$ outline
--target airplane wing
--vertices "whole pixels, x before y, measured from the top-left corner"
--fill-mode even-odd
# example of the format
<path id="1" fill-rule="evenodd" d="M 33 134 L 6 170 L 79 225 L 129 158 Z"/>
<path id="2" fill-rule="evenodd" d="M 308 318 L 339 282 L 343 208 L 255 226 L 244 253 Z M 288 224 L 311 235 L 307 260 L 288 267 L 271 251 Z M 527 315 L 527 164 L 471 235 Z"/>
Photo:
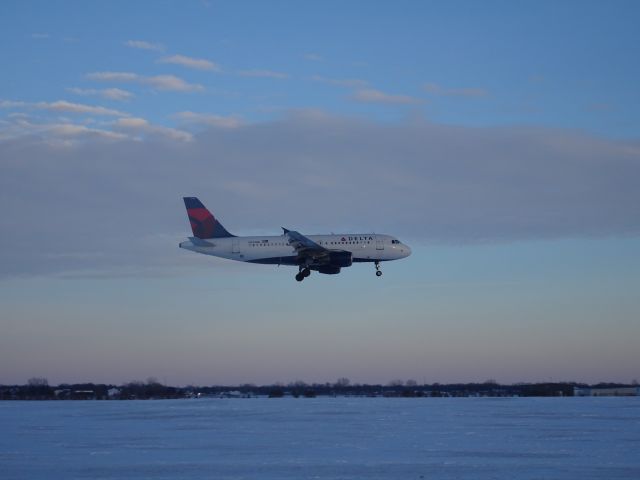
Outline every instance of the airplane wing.
<path id="1" fill-rule="evenodd" d="M 322 273 L 327 273 L 332 274 L 339 273 L 341 268 L 351 266 L 352 262 L 352 256 L 351 252 L 340 250 L 330 250 L 318 244 L 312 240 L 296 231 L 289 230 L 283 227 L 284 234 L 288 239 L 290 244 L 296 251 L 300 264 L 310 268 L 316 269 Z"/>
<path id="2" fill-rule="evenodd" d="M 292 231 L 282 227 L 285 235 L 298 254 L 323 254 L 329 251 L 328 250 L 305 236 L 296 231 Z"/>

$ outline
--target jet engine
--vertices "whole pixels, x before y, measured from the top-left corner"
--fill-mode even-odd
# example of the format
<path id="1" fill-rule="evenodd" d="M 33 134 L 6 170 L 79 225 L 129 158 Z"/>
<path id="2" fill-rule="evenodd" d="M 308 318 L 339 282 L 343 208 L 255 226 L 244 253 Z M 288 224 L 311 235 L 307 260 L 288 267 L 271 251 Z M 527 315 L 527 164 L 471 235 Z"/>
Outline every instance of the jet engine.
<path id="1" fill-rule="evenodd" d="M 321 266 L 323 267 L 318 267 L 317 270 L 319 273 L 326 274 L 336 274 L 340 273 L 341 268 L 340 267 L 328 266 Z"/>
<path id="2" fill-rule="evenodd" d="M 340 268 L 341 267 L 348 267 L 352 265 L 352 253 L 347 251 L 331 251 L 329 254 L 329 265 Z"/>

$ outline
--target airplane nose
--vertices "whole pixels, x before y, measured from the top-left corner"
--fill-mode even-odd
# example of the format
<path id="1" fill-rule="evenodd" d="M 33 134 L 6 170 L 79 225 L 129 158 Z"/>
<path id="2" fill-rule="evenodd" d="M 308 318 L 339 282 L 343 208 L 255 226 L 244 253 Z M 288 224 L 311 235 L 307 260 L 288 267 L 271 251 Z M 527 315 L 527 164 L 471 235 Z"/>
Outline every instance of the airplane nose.
<path id="1" fill-rule="evenodd" d="M 404 251 L 405 257 L 407 257 L 411 255 L 412 251 L 410 247 L 406 245 L 403 245 L 403 249 Z"/>

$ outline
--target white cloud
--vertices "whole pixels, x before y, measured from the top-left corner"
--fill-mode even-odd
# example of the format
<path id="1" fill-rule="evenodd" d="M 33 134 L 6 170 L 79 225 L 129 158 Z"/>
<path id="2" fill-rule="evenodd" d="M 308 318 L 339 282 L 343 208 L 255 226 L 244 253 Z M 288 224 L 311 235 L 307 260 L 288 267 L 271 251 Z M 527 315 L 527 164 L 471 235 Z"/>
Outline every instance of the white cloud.
<path id="1" fill-rule="evenodd" d="M 132 117 L 128 118 L 122 118 L 114 122 L 114 128 L 126 131 L 131 131 L 137 133 L 141 133 L 149 135 L 157 135 L 184 142 L 188 142 L 193 140 L 193 136 L 188 132 L 168 127 L 153 125 L 143 118 Z"/>
<path id="2" fill-rule="evenodd" d="M 191 123 L 227 128 L 235 128 L 241 126 L 243 123 L 239 116 L 224 116 L 212 114 L 199 113 L 188 111 L 175 113 L 174 117 L 186 123 Z"/>
<path id="3" fill-rule="evenodd" d="M 183 66 L 189 68 L 200 70 L 217 71 L 221 70 L 219 66 L 215 63 L 205 59 L 194 58 L 181 55 L 171 55 L 173 56 L 164 57 L 158 60 L 158 63 L 164 63 L 175 64 Z"/>
<path id="4" fill-rule="evenodd" d="M 86 78 L 97 81 L 114 82 L 125 82 L 123 83 L 134 82 L 149 85 L 158 90 L 189 92 L 204 91 L 203 85 L 189 83 L 179 77 L 172 75 L 144 76 L 129 72 L 93 72 L 86 75 Z"/>
<path id="5" fill-rule="evenodd" d="M 289 75 L 285 73 L 267 70 L 254 69 L 256 70 L 243 70 L 238 72 L 238 75 L 248 77 L 258 77 L 280 79 L 285 79 L 289 77 Z"/>
<path id="6" fill-rule="evenodd" d="M 311 76 L 311 80 L 318 82 L 324 83 L 335 86 L 351 88 L 362 88 L 367 86 L 368 82 L 364 80 L 358 79 L 337 79 L 329 78 L 318 75 Z"/>
<path id="7" fill-rule="evenodd" d="M 125 45 L 132 48 L 155 51 L 163 51 L 164 47 L 161 44 L 138 40 L 128 40 Z"/>
<path id="8" fill-rule="evenodd" d="M 129 100 L 134 97 L 134 94 L 128 91 L 116 88 L 98 89 L 85 89 L 73 87 L 74 88 L 68 88 L 67 91 L 82 96 L 99 96 L 108 99 L 112 100 L 121 101 Z"/>
<path id="9" fill-rule="evenodd" d="M 352 98 L 357 101 L 365 103 L 374 103 L 397 104 L 416 104 L 424 102 L 420 98 L 399 94 L 390 94 L 374 89 L 360 89 L 355 92 Z"/>
<path id="10" fill-rule="evenodd" d="M 488 92 L 486 89 L 474 87 L 462 88 L 446 88 L 442 87 L 437 84 L 433 83 L 428 83 L 423 86 L 425 91 L 434 95 L 443 96 L 451 96 L 474 97 L 484 97 L 488 96 Z"/>

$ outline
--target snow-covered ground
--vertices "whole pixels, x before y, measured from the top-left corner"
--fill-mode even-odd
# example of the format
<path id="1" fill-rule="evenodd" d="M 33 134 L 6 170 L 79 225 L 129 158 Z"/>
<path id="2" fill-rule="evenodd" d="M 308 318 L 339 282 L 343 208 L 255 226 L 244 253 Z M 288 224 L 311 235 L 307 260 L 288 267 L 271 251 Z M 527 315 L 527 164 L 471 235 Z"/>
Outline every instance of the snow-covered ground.
<path id="1" fill-rule="evenodd" d="M 474 398 L 452 399 L 421 398 L 211 399 L 167 401 L 118 401 L 0 402 L 0 479 L 70 479 L 81 478 L 168 479 L 544 479 L 640 479 L 640 397 L 630 398 L 520 398 L 498 399 Z"/>

